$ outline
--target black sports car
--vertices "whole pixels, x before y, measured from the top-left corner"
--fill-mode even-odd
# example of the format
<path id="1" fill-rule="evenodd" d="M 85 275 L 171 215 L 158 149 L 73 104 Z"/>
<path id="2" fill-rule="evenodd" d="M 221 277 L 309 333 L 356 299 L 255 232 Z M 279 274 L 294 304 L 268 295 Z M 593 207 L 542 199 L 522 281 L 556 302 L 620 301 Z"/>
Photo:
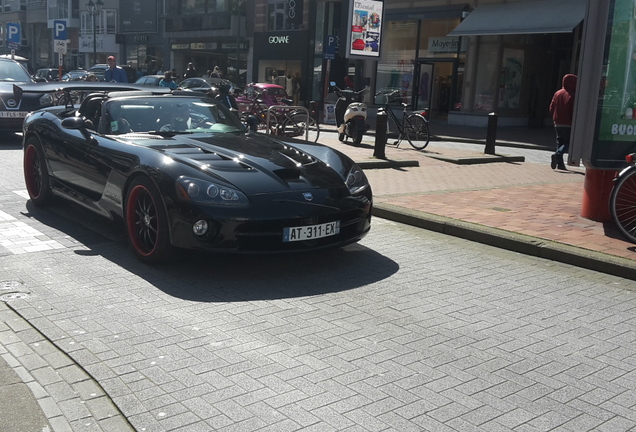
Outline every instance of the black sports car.
<path id="1" fill-rule="evenodd" d="M 51 107 L 29 114 L 24 123 L 24 175 L 31 201 L 41 207 L 58 195 L 109 218 L 123 220 L 134 251 L 142 261 L 157 262 L 168 258 L 173 247 L 214 251 L 249 252 L 285 252 L 338 247 L 360 240 L 370 229 L 372 191 L 363 171 L 347 156 L 323 145 L 290 139 L 283 140 L 247 131 L 235 115 L 202 93 L 145 87 L 144 91 L 115 92 L 101 91 L 87 95 L 80 106 Z M 66 91 L 85 91 L 103 83 L 70 84 L 62 84 Z M 42 91 L 35 87 L 22 92 Z"/>

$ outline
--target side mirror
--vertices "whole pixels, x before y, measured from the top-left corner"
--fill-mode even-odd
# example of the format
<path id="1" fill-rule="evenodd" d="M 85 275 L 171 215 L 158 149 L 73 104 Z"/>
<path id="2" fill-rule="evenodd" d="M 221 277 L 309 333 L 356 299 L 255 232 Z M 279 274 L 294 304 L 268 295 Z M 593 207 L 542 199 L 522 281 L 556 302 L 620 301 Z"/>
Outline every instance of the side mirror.
<path id="1" fill-rule="evenodd" d="M 87 129 L 87 123 L 91 120 L 86 120 L 82 117 L 74 116 L 75 117 L 70 117 L 63 120 L 61 124 L 64 128 L 76 130 L 79 130 L 84 137 L 88 140 L 92 139 L 91 138 L 91 133 Z M 91 126 L 92 128 L 92 121 Z"/>
<path id="2" fill-rule="evenodd" d="M 74 116 L 76 117 L 71 117 L 67 118 L 62 121 L 62 127 L 69 129 L 74 129 L 78 130 L 85 129 L 86 127 L 85 121 L 82 117 Z"/>

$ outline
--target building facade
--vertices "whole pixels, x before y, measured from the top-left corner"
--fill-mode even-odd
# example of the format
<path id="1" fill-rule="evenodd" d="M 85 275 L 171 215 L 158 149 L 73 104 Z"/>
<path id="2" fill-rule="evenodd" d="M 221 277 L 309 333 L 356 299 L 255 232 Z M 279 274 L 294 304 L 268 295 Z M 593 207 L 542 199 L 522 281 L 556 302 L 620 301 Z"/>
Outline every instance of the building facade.
<path id="1" fill-rule="evenodd" d="M 67 28 L 67 51 L 61 58 L 66 70 L 103 63 L 110 54 L 145 74 L 173 68 L 182 75 L 188 63 L 192 62 L 201 76 L 218 65 L 225 77 L 240 85 L 252 82 L 270 82 L 283 85 L 299 104 L 317 100 L 319 106 L 329 98 L 330 81 L 343 88 L 347 76 L 357 88 L 369 87 L 365 100 L 371 105 L 382 104 L 382 97 L 373 95 L 399 89 L 401 100 L 419 109 L 427 109 L 431 116 L 459 124 L 486 125 L 488 112 L 497 111 L 501 125 L 540 125 L 545 123 L 550 98 L 565 73 L 576 73 L 580 54 L 580 37 L 587 0 L 443 0 L 395 0 L 383 2 L 382 33 L 377 57 L 361 58 L 348 57 L 343 46 L 352 28 L 351 13 L 353 6 L 378 0 L 163 0 L 136 0 L 132 2 L 115 0 L 0 0 L 0 50 L 10 51 L 6 23 L 19 23 L 23 32 L 15 54 L 27 57 L 30 68 L 57 66 L 60 55 L 55 49 L 53 29 L 56 20 L 65 20 Z M 100 5 L 99 13 L 91 13 L 88 3 Z"/>

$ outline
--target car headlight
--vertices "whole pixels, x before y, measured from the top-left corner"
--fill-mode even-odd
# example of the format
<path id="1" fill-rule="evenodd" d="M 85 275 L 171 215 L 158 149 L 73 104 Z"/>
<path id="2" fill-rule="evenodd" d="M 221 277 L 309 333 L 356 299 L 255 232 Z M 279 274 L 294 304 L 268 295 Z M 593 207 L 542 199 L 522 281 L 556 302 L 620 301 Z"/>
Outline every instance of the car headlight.
<path id="1" fill-rule="evenodd" d="M 248 197 L 238 190 L 219 183 L 210 182 L 205 180 L 182 176 L 177 181 L 177 188 L 178 194 L 181 198 L 204 204 L 217 205 L 225 205 L 234 206 L 247 205 L 249 202 Z"/>
<path id="2" fill-rule="evenodd" d="M 354 165 L 350 170 L 345 181 L 346 184 L 351 194 L 355 194 L 359 193 L 365 189 L 369 186 L 368 180 L 366 176 L 362 170 L 358 165 Z"/>
<path id="3" fill-rule="evenodd" d="M 48 106 L 53 105 L 53 98 L 50 94 L 46 93 L 47 94 L 43 94 L 39 99 L 39 105 L 42 106 Z"/>

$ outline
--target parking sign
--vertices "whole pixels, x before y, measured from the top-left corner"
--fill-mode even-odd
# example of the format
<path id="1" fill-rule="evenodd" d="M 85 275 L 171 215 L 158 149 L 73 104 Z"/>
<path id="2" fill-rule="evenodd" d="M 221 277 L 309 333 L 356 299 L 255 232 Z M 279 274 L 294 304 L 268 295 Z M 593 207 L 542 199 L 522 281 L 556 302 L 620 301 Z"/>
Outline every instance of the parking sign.
<path id="1" fill-rule="evenodd" d="M 67 37 L 66 22 L 62 20 L 55 20 L 54 23 L 54 40 L 61 40 L 66 41 Z"/>
<path id="2" fill-rule="evenodd" d="M 19 23 L 6 23 L 7 44 L 10 49 L 18 49 L 20 45 L 21 39 L 21 32 Z"/>

